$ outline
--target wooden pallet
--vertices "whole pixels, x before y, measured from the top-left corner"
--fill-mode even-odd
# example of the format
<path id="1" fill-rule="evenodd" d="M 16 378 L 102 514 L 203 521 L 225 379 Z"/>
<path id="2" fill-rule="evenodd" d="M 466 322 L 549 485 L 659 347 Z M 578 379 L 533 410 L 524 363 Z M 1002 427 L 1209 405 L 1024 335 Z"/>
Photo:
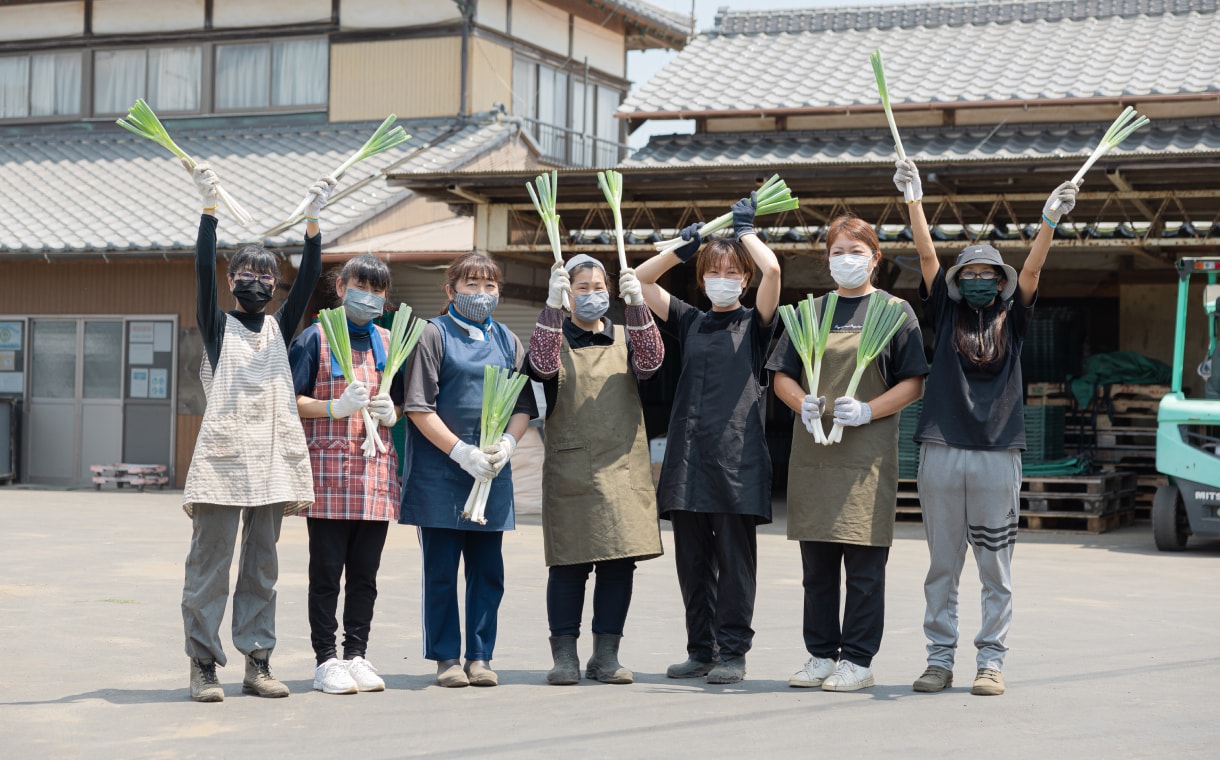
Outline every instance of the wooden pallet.
<path id="1" fill-rule="evenodd" d="M 152 465 L 119 463 L 108 465 L 90 465 L 91 480 L 96 490 L 101 490 L 104 485 L 113 485 L 117 488 L 133 487 L 143 492 L 147 486 L 155 486 L 162 490 L 169 482 L 166 465 Z"/>
<path id="2" fill-rule="evenodd" d="M 1021 514 L 1020 528 L 1032 531 L 1086 531 L 1090 533 L 1101 533 L 1118 528 L 1133 525 L 1136 515 L 1134 509 L 1124 509 L 1119 511 L 1102 514 L 1072 513 Z"/>

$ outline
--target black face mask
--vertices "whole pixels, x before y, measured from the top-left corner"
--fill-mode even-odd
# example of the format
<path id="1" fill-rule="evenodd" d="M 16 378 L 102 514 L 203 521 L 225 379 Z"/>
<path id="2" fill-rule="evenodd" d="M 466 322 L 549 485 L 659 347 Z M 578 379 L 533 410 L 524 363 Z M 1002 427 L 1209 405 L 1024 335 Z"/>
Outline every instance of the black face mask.
<path id="1" fill-rule="evenodd" d="M 233 293 L 241 307 L 248 312 L 259 312 L 271 300 L 274 290 L 274 285 L 255 280 L 250 282 L 242 281 L 236 281 Z"/>

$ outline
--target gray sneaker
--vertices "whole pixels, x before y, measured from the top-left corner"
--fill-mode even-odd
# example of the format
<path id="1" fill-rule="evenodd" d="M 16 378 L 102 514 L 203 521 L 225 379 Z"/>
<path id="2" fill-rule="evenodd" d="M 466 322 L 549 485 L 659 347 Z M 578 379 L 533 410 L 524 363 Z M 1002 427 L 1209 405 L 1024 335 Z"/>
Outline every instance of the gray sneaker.
<path id="1" fill-rule="evenodd" d="M 190 695 L 193 700 L 199 702 L 221 702 L 224 698 L 224 693 L 217 678 L 215 661 L 208 659 L 192 659 L 190 661 Z"/>
<path id="2" fill-rule="evenodd" d="M 913 684 L 912 689 L 917 692 L 930 693 L 938 692 L 952 685 L 953 681 L 953 672 L 942 667 L 930 665 Z"/>
<path id="3" fill-rule="evenodd" d="M 744 656 L 722 659 L 707 673 L 707 684 L 730 684 L 742 681 L 746 674 L 746 665 Z"/>
<path id="4" fill-rule="evenodd" d="M 244 693 L 270 698 L 281 698 L 288 697 L 290 692 L 287 686 L 273 677 L 270 672 L 269 665 L 270 650 L 263 649 L 253 652 L 246 656 L 246 670 L 242 689 Z"/>

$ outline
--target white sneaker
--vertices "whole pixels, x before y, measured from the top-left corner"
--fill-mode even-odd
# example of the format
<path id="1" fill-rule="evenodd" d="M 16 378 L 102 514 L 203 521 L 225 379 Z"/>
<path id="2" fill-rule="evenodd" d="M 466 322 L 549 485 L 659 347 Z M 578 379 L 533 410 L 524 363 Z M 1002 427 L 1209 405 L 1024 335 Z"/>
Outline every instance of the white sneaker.
<path id="1" fill-rule="evenodd" d="M 357 684 L 349 672 L 348 666 L 346 662 L 333 657 L 315 668 L 313 688 L 328 694 L 355 694 L 358 690 Z"/>
<path id="2" fill-rule="evenodd" d="M 376 668 L 365 658 L 357 656 L 351 660 L 347 661 L 349 674 L 361 692 L 376 692 L 385 690 L 385 683 L 377 674 Z"/>
<path id="3" fill-rule="evenodd" d="M 830 691 L 852 691 L 874 686 L 874 679 L 871 668 L 860 666 L 845 659 L 839 661 L 835 672 L 824 680 L 821 685 L 823 690 Z"/>
<path id="4" fill-rule="evenodd" d="M 811 656 L 804 666 L 790 677 L 788 683 L 789 687 L 816 687 L 822 685 L 825 680 L 835 672 L 837 663 L 834 659 Z"/>

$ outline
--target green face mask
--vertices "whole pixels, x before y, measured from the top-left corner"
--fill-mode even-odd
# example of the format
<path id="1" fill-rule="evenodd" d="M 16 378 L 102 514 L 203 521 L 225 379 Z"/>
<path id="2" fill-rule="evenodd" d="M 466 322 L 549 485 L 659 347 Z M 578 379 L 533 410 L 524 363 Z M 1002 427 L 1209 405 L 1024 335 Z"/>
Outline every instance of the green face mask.
<path id="1" fill-rule="evenodd" d="M 958 288 L 964 300 L 973 308 L 980 309 L 988 305 L 996 297 L 1000 280 L 986 280 L 980 279 L 962 280 L 958 279 Z"/>

